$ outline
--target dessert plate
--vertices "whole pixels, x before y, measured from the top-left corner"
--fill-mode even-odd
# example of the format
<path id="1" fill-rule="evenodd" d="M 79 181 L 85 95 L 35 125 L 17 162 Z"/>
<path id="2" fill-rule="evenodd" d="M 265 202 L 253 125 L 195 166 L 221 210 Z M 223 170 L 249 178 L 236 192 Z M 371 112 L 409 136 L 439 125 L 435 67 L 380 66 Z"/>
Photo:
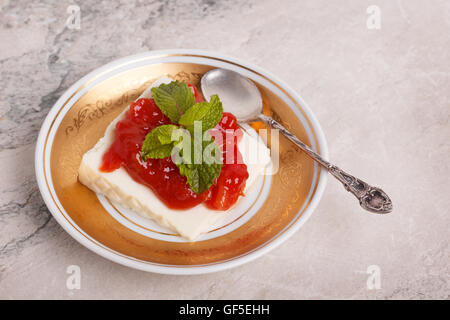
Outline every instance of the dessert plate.
<path id="1" fill-rule="evenodd" d="M 106 198 L 96 194 L 78 182 L 77 173 L 83 154 L 94 146 L 112 120 L 133 101 L 157 78 L 165 76 L 197 85 L 205 72 L 214 68 L 224 68 L 238 72 L 252 80 L 259 88 L 263 98 L 264 112 L 279 121 L 326 159 L 328 154 L 325 138 L 318 122 L 304 101 L 284 83 L 266 71 L 251 64 L 216 53 L 197 50 L 163 50 L 149 52 L 122 58 L 93 71 L 70 87 L 52 107 L 42 126 L 37 143 L 35 161 L 37 181 L 45 203 L 56 220 L 68 233 L 83 245 L 102 256 L 123 265 L 146 271 L 169 274 L 198 274 L 218 271 L 243 264 L 264 254 L 284 241 L 304 224 L 319 202 L 326 184 L 326 171 L 285 138 L 280 136 L 278 146 L 272 150 L 276 155 L 272 170 L 276 173 L 263 176 L 252 187 L 252 192 L 229 211 L 224 212 L 224 220 L 194 242 L 189 242 L 161 226 L 111 202 Z M 264 124 L 254 123 L 254 129 L 262 129 Z M 266 139 L 270 148 L 272 139 Z"/>

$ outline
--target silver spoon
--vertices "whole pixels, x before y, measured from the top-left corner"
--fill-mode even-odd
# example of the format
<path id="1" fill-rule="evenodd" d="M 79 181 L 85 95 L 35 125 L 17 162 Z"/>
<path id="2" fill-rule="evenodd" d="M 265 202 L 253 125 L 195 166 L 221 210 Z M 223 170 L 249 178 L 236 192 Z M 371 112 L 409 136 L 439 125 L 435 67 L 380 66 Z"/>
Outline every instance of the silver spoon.
<path id="1" fill-rule="evenodd" d="M 326 169 L 343 184 L 347 191 L 351 192 L 359 201 L 362 208 L 374 213 L 382 214 L 391 212 L 393 208 L 392 202 L 386 193 L 379 188 L 373 187 L 361 180 L 352 176 L 325 160 L 308 146 L 302 142 L 279 123 L 267 115 L 262 114 L 263 108 L 261 95 L 257 87 L 253 82 L 237 73 L 229 70 L 221 69 L 214 69 L 207 72 L 201 79 L 201 88 L 204 96 L 208 99 L 214 94 L 218 94 L 225 110 L 234 114 L 239 122 L 243 122 L 262 121 L 272 128 L 277 129 L 290 140 Z"/>

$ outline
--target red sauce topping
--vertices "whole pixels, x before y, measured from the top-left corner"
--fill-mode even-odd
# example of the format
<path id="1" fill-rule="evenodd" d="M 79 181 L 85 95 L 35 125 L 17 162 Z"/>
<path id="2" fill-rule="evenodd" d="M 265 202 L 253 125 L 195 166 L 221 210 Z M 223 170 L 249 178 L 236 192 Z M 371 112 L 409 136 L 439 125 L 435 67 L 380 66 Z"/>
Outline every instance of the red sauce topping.
<path id="1" fill-rule="evenodd" d="M 242 136 L 242 132 L 238 125 L 235 117 L 230 113 L 224 113 L 220 122 L 213 130 L 217 130 L 222 136 L 223 143 L 219 143 L 222 153 L 223 166 L 220 175 L 209 189 L 201 194 L 197 194 L 190 189 L 185 177 L 180 175 L 178 168 L 173 162 L 170 157 L 162 159 L 149 159 L 145 161 L 141 160 L 140 150 L 145 136 L 153 129 L 161 125 L 172 123 L 168 117 L 163 114 L 152 99 L 142 98 L 131 104 L 123 119 L 116 124 L 115 137 L 113 143 L 103 156 L 103 162 L 100 170 L 104 172 L 112 172 L 122 166 L 134 180 L 150 188 L 170 209 L 188 209 L 204 202 L 208 208 L 219 210 L 226 210 L 232 206 L 243 193 L 248 175 L 247 167 L 242 161 L 242 157 L 236 145 Z M 225 130 L 235 130 L 235 138 L 227 142 Z M 197 102 L 204 100 L 193 86 L 189 85 L 193 91 Z M 233 159 L 232 163 L 226 163 L 226 159 Z"/>

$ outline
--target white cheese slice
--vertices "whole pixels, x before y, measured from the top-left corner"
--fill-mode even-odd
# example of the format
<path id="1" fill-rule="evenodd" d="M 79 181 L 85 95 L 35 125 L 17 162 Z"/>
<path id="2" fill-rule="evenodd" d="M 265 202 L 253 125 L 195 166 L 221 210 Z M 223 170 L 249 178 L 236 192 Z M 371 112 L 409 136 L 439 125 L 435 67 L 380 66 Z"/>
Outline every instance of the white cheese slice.
<path id="1" fill-rule="evenodd" d="M 104 196 L 146 218 L 152 219 L 164 226 L 174 231 L 189 240 L 193 240 L 219 222 L 225 212 L 208 209 L 205 205 L 201 204 L 193 208 L 185 210 L 176 210 L 170 209 L 147 187 L 133 180 L 123 168 L 107 173 L 99 170 L 102 163 L 102 157 L 114 140 L 116 123 L 124 117 L 127 107 L 106 129 L 104 137 L 99 140 L 96 145 L 83 156 L 78 173 L 79 181 L 95 192 Z M 252 192 L 250 188 L 260 174 L 264 174 L 265 167 L 270 163 L 270 152 L 254 130 L 249 125 L 244 125 L 244 135 L 238 146 L 248 169 L 249 177 L 246 183 L 245 193 Z M 171 79 L 165 77 L 157 80 L 139 97 L 151 98 L 151 88 L 162 83 L 170 83 Z M 254 159 L 254 154 L 258 152 L 258 161 L 250 163 L 250 158 Z"/>

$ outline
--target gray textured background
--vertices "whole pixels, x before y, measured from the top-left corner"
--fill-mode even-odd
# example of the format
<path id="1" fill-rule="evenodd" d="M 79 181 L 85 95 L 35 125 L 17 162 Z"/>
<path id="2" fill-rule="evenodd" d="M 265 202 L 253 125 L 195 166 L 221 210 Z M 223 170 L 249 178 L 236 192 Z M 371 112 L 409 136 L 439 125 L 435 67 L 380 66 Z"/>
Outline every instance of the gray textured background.
<path id="1" fill-rule="evenodd" d="M 281 299 L 288 298 L 450 298 L 449 269 L 450 189 L 449 185 L 450 1 L 397 0 L 321 1 L 273 0 L 233 1 L 78 1 L 81 11 L 81 30 L 65 29 L 69 1 L 2 1 L 0 25 L 0 168 L 0 298 L 269 298 Z M 90 71 L 114 59 L 143 51 L 166 48 L 193 48 L 214 50 L 252 62 L 272 72 L 291 85 L 309 104 L 322 124 L 334 162 L 371 183 L 381 185 L 393 197 L 395 212 L 387 216 L 374 216 L 361 211 L 353 198 L 335 181 L 330 178 L 324 197 L 315 213 L 305 226 L 285 243 L 262 258 L 232 270 L 201 276 L 178 277 L 152 274 L 129 269 L 101 258 L 74 241 L 51 217 L 40 196 L 35 180 L 33 162 L 35 143 L 40 125 L 54 102 L 71 84 Z M 79 265 L 82 273 L 82 289 L 70 291 L 66 287 L 66 267 L 71 264 Z M 381 30 L 368 30 L 366 8 L 373 3 L 381 8 Z M 381 289 L 366 290 L 367 268 L 377 264 L 381 270 Z"/>

